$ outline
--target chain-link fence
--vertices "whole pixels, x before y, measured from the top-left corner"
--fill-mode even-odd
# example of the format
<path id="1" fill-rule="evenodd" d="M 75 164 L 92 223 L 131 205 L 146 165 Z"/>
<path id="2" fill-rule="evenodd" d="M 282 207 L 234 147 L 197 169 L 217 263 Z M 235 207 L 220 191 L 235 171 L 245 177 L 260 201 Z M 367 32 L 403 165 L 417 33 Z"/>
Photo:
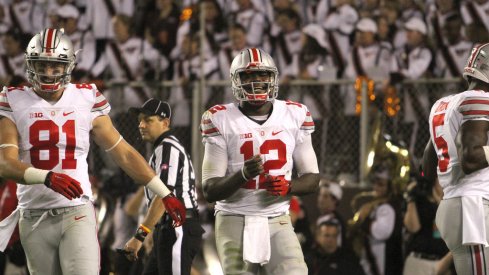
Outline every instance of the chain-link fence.
<path id="1" fill-rule="evenodd" d="M 394 87 L 386 87 L 381 83 L 371 83 L 367 80 L 357 79 L 357 81 L 293 81 L 287 85 L 282 85 L 279 90 L 279 99 L 288 99 L 307 104 L 315 121 L 316 130 L 312 137 L 321 173 L 332 178 L 342 177 L 351 183 L 361 183 L 363 167 L 369 163 L 368 153 L 380 140 L 374 136 L 376 131 L 380 131 L 382 140 L 387 139 L 398 147 L 407 149 L 412 166 L 415 170 L 422 156 L 425 145 L 429 138 L 428 116 L 431 105 L 439 98 L 448 94 L 463 91 L 465 87 L 463 82 L 458 79 L 427 79 L 416 81 L 406 81 Z M 167 82 L 155 84 L 127 83 L 109 83 L 109 87 L 117 97 L 111 96 L 110 101 L 116 111 L 111 114 L 116 128 L 121 132 L 126 140 L 137 148 L 145 156 L 151 148 L 140 140 L 137 119 L 124 111 L 131 107 L 123 98 L 128 95 L 122 91 L 125 86 L 141 86 L 150 91 L 152 97 L 167 101 L 171 104 L 173 113 L 172 120 L 172 130 L 192 154 L 194 165 L 199 176 L 202 154 L 202 147 L 199 129 L 200 117 L 204 110 L 216 104 L 226 103 L 234 100 L 229 83 L 223 81 L 208 83 L 189 83 L 182 86 Z M 89 157 L 89 162 L 92 173 L 103 178 L 111 174 L 116 168 L 103 154 L 99 154 L 99 150 L 94 144 Z M 363 102 L 368 108 L 362 107 L 362 91 L 366 96 Z M 196 100 L 196 95 L 200 90 L 204 91 Z"/>

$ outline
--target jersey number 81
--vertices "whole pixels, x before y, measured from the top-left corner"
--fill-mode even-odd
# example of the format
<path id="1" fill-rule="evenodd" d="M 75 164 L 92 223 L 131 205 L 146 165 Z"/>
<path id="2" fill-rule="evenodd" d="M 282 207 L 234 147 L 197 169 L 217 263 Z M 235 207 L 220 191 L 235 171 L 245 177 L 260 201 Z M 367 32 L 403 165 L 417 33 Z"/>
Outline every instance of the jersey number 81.
<path id="1" fill-rule="evenodd" d="M 59 164 L 60 158 L 60 149 L 58 145 L 60 137 L 60 127 L 54 122 L 50 120 L 39 120 L 32 124 L 29 129 L 29 141 L 32 146 L 30 150 L 30 156 L 32 165 L 37 168 L 42 169 L 51 170 Z M 68 120 L 61 126 L 61 130 L 66 136 L 65 158 L 61 160 L 61 169 L 76 169 L 77 161 L 75 158 L 76 138 L 75 133 L 75 120 Z M 40 135 L 41 131 L 48 131 L 48 139 L 41 140 Z M 48 151 L 49 157 L 46 159 L 41 159 L 41 150 L 45 150 Z"/>

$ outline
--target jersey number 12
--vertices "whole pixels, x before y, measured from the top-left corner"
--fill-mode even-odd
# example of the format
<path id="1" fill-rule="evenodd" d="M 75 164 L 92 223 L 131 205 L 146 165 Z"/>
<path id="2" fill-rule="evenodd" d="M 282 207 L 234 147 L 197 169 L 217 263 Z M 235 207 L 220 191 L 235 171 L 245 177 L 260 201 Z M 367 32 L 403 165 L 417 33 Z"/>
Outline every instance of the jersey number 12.
<path id="1" fill-rule="evenodd" d="M 269 152 L 273 150 L 277 150 L 277 159 L 268 159 L 263 163 L 264 173 L 269 173 L 269 170 L 280 169 L 287 163 L 286 145 L 284 142 L 278 139 L 271 140 L 267 140 L 260 146 L 259 150 L 261 155 L 269 154 Z M 254 154 L 254 148 L 252 139 L 244 142 L 240 148 L 240 152 L 244 157 L 244 161 L 252 158 Z M 256 189 L 256 183 L 255 179 L 250 179 L 244 186 L 244 188 L 249 189 Z M 265 189 L 264 182 L 265 184 L 265 177 L 262 173 L 259 177 L 258 185 L 258 189 Z"/>

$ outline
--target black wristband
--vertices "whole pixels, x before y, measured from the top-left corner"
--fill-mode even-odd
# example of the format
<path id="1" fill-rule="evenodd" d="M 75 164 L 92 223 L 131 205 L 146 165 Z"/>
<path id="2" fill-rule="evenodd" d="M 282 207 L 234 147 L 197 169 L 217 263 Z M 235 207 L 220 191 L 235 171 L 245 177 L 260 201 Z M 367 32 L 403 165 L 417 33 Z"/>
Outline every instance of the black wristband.
<path id="1" fill-rule="evenodd" d="M 144 242 L 145 238 L 146 237 L 140 234 L 136 233 L 134 236 L 134 238 L 142 242 Z"/>
<path id="2" fill-rule="evenodd" d="M 51 176 L 53 172 L 51 171 L 50 170 L 46 176 L 44 183 L 45 186 L 49 188 L 50 188 L 51 184 L 50 180 L 50 176 Z"/>
<path id="3" fill-rule="evenodd" d="M 142 242 L 144 242 L 145 239 L 148 233 L 144 231 L 141 227 L 139 227 L 136 232 L 134 236 L 134 238 Z"/>

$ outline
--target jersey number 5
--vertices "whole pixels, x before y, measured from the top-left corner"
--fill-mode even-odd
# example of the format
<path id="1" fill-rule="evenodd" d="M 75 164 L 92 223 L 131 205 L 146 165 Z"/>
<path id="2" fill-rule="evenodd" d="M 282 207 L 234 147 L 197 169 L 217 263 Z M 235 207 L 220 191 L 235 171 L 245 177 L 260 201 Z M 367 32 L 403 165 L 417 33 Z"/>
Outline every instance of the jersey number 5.
<path id="1" fill-rule="evenodd" d="M 438 166 L 440 170 L 440 172 L 446 172 L 449 164 L 450 158 L 448 151 L 448 145 L 446 141 L 444 140 L 442 136 L 437 136 L 436 128 L 444 125 L 444 121 L 445 113 L 441 113 L 433 116 L 432 127 L 433 135 L 435 143 L 435 147 L 439 150 L 441 150 L 442 158 L 438 157 Z"/>
<path id="2" fill-rule="evenodd" d="M 50 120 L 39 120 L 32 124 L 29 129 L 29 141 L 32 146 L 30 150 L 30 156 L 32 165 L 37 168 L 42 169 L 51 170 L 58 165 L 60 158 L 60 149 L 58 146 L 60 135 L 59 126 Z M 62 169 L 76 169 L 77 161 L 74 154 L 76 145 L 75 130 L 75 120 L 67 120 L 61 128 L 62 132 L 66 135 L 65 158 L 61 160 Z M 49 158 L 41 159 L 41 151 L 48 151 Z M 44 131 L 48 133 L 48 137 L 41 139 L 41 132 L 45 132 Z"/>
<path id="3" fill-rule="evenodd" d="M 287 163 L 286 145 L 284 142 L 278 139 L 271 140 L 266 140 L 259 148 L 260 152 L 259 153 L 263 155 L 269 154 L 271 150 L 277 150 L 277 159 L 268 159 L 263 163 L 264 173 L 269 173 L 269 170 L 280 169 Z M 247 160 L 253 157 L 254 153 L 253 147 L 253 141 L 249 140 L 249 141 L 244 142 L 240 149 L 240 153 L 244 155 L 244 160 Z M 256 189 L 256 179 L 251 179 L 245 184 L 244 188 L 249 189 Z M 265 184 L 265 178 L 262 173 L 259 177 L 258 185 L 258 189 L 265 189 L 264 182 Z"/>

